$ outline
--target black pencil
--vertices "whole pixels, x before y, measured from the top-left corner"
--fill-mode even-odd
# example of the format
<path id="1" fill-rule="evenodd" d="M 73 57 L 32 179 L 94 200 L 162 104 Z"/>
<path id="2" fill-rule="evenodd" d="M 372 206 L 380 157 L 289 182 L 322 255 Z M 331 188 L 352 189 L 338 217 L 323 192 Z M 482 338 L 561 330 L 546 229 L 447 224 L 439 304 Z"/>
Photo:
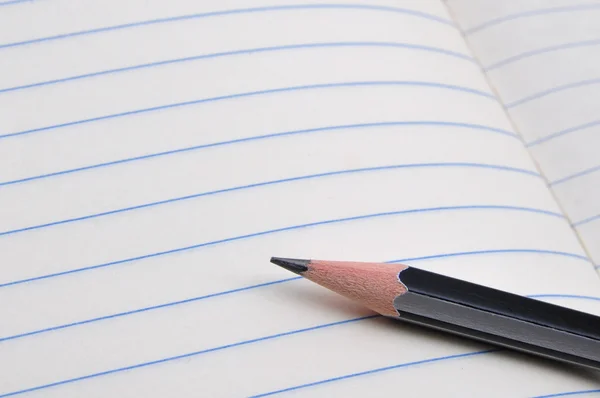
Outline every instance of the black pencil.
<path id="1" fill-rule="evenodd" d="M 440 330 L 515 350 L 595 369 L 600 369 L 600 317 L 563 307 L 400 264 L 331 261 L 292 259 L 272 257 L 271 262 L 359 303 L 382 315 Z"/>

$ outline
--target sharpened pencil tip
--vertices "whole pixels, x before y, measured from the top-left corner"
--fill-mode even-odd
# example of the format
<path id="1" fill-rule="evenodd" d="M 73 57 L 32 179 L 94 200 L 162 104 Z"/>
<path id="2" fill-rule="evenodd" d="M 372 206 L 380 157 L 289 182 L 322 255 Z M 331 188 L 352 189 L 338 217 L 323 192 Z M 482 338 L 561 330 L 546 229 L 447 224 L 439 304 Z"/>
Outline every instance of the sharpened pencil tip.
<path id="1" fill-rule="evenodd" d="M 274 264 L 278 265 L 285 269 L 286 269 L 296 274 L 300 274 L 303 272 L 308 271 L 308 265 L 310 262 L 310 260 L 273 257 L 269 260 Z"/>

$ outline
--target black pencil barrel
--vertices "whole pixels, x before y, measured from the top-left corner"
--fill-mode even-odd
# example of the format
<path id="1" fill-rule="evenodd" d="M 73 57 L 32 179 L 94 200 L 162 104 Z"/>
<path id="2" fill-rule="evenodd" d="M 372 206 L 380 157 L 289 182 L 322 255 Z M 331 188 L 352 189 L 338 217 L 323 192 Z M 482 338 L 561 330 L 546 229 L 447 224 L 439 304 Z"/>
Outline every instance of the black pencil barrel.
<path id="1" fill-rule="evenodd" d="M 532 299 L 414 268 L 409 268 L 399 273 L 399 280 L 407 287 L 407 293 L 397 297 L 393 303 L 401 319 L 409 322 L 431 327 L 478 340 L 509 348 L 584 366 L 600 369 L 600 317 Z"/>

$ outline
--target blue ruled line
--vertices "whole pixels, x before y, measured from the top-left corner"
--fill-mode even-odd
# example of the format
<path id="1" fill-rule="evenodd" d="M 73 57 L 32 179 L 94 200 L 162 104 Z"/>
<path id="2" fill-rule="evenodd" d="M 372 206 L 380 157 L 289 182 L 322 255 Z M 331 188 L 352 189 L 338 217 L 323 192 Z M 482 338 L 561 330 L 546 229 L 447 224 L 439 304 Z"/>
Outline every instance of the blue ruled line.
<path id="1" fill-rule="evenodd" d="M 477 95 L 497 102 L 497 98 L 492 94 L 466 87 L 445 84 L 432 82 L 410 81 L 361 81 L 355 82 L 328 83 L 286 87 L 231 94 L 163 105 L 85 119 L 47 126 L 16 132 L 0 135 L 0 139 L 53 130 L 65 127 L 80 125 L 104 120 L 108 120 L 128 116 L 175 108 L 212 102 L 279 93 L 291 92 L 308 90 L 351 87 L 401 86 L 408 86 L 434 88 L 452 90 Z"/>
<path id="2" fill-rule="evenodd" d="M 600 165 L 594 167 L 586 169 L 581 171 L 567 176 L 556 180 L 549 183 L 550 186 L 555 186 L 574 179 L 600 171 Z"/>
<path id="3" fill-rule="evenodd" d="M 558 218 L 565 219 L 564 215 L 546 210 L 531 208 L 512 206 L 488 205 L 472 205 L 468 206 L 449 206 L 403 210 L 369 214 L 337 219 L 333 219 L 263 231 L 201 243 L 194 245 L 167 250 L 100 264 L 39 276 L 8 282 L 0 284 L 0 288 L 77 273 L 148 259 L 201 248 L 231 242 L 277 233 L 318 226 L 383 217 L 421 213 L 464 210 L 499 210 L 525 212 L 550 216 Z"/>
<path id="4" fill-rule="evenodd" d="M 598 84 L 600 83 L 600 79 L 590 79 L 581 81 L 567 84 L 559 86 L 546 90 L 542 91 L 518 100 L 510 103 L 506 104 L 506 108 L 510 109 L 535 100 L 545 97 L 549 95 L 568 90 L 575 88 L 585 87 L 586 86 Z"/>
<path id="5" fill-rule="evenodd" d="M 337 48 L 355 47 L 378 48 L 376 47 L 403 49 L 419 50 L 442 54 L 470 61 L 474 63 L 474 59 L 470 56 L 445 49 L 421 45 L 402 43 L 380 42 L 334 42 L 332 43 L 311 43 L 265 47 L 238 50 L 178 58 L 101 71 L 34 83 L 0 89 L 0 94 L 15 91 L 31 88 L 51 85 L 90 78 L 155 67 L 200 60 L 242 55 L 251 55 L 259 53 L 285 51 L 302 49 Z"/>
<path id="6" fill-rule="evenodd" d="M 11 5 L 28 2 L 31 3 L 35 2 L 35 0 L 10 0 L 8 1 L 0 2 L 0 7 L 5 6 Z"/>
<path id="7" fill-rule="evenodd" d="M 599 220 L 600 220 L 600 214 L 598 214 L 593 216 L 592 216 L 579 221 L 573 223 L 572 225 L 575 227 L 579 227 L 586 224 Z"/>
<path id="8" fill-rule="evenodd" d="M 579 295 L 556 294 L 555 294 L 533 294 L 535 295 L 530 295 L 526 297 L 533 298 L 550 298 L 571 299 L 577 299 L 595 301 L 600 301 L 600 297 L 591 296 Z"/>
<path id="9" fill-rule="evenodd" d="M 600 45 L 600 40 L 591 40 L 587 41 L 582 41 L 569 43 L 553 46 L 538 49 L 524 52 L 497 62 L 486 67 L 483 69 L 487 72 L 524 59 L 547 53 L 555 52 L 564 50 L 569 49 L 592 46 Z"/>
<path id="10" fill-rule="evenodd" d="M 499 349 L 491 349 L 489 350 L 485 350 L 446 356 L 433 358 L 410 362 L 393 365 L 345 375 L 317 381 L 273 391 L 251 396 L 251 398 L 258 398 L 276 395 L 283 393 L 334 382 L 371 374 L 383 372 L 390 370 L 425 364 L 455 359 L 471 357 L 500 351 Z"/>
<path id="11" fill-rule="evenodd" d="M 296 280 L 302 279 L 302 277 L 292 277 L 254 285 L 242 287 L 210 294 L 162 304 L 140 308 L 132 310 L 103 316 L 40 329 L 0 338 L 0 342 L 18 339 L 39 334 L 56 331 L 110 319 L 118 318 L 136 314 L 180 305 L 231 294 L 255 289 Z M 561 256 L 582 260 L 589 263 L 589 259 L 587 257 L 573 253 L 536 249 L 494 249 L 487 250 L 447 253 L 417 257 L 398 259 L 385 262 L 390 263 L 401 263 L 410 264 L 414 262 L 436 259 L 478 255 L 501 254 L 539 254 Z"/>
<path id="12" fill-rule="evenodd" d="M 373 11 L 396 13 L 409 15 L 448 25 L 454 27 L 453 22 L 430 14 L 409 9 L 393 7 L 373 5 L 347 4 L 301 4 L 297 5 L 270 6 L 240 9 L 224 10 L 192 14 L 141 21 L 73 32 L 33 39 L 10 43 L 0 44 L 0 49 L 58 40 L 87 35 L 151 25 L 197 19 L 234 15 L 282 11 L 309 10 L 350 10 Z"/>
<path id="13" fill-rule="evenodd" d="M 334 171 L 288 178 L 256 183 L 200 193 L 132 206 L 124 208 L 67 219 L 16 229 L 0 232 L 0 237 L 35 230 L 112 215 L 148 208 L 166 204 L 220 194 L 243 190 L 291 182 L 335 176 L 379 171 L 403 169 L 420 168 L 450 168 L 454 167 L 463 168 L 476 168 L 517 173 L 528 175 L 541 178 L 541 175 L 533 171 L 505 166 L 471 163 L 424 163 L 422 164 L 410 164 L 392 165 Z"/>
<path id="14" fill-rule="evenodd" d="M 555 132 L 526 144 L 527 147 L 532 147 L 549 141 L 554 139 L 571 133 L 580 131 L 586 129 L 590 127 L 594 127 L 600 125 L 600 120 L 595 120 L 590 122 L 589 122 L 576 126 L 566 129 Z"/>
<path id="15" fill-rule="evenodd" d="M 600 389 L 595 389 L 593 390 L 587 390 L 575 391 L 559 393 L 552 394 L 533 397 L 531 398 L 542 398 L 561 397 L 579 395 L 596 393 L 600 393 Z"/>
<path id="16" fill-rule="evenodd" d="M 572 253 L 539 249 L 500 249 L 496 250 L 490 250 L 472 251 L 452 253 L 434 255 L 399 259 L 390 261 L 394 263 L 403 263 L 408 262 L 442 258 L 460 256 L 464 256 L 488 254 L 499 254 L 522 253 L 545 254 L 569 257 L 585 261 L 589 263 L 590 259 L 583 255 Z"/>
<path id="17" fill-rule="evenodd" d="M 326 126 L 307 129 L 295 130 L 241 138 L 230 140 L 186 147 L 182 148 L 112 161 L 49 173 L 8 181 L 0 182 L 0 187 L 10 185 L 59 176 L 73 173 L 148 159 L 181 153 L 222 146 L 242 143 L 266 139 L 323 132 L 374 127 L 415 126 L 430 126 L 457 127 L 469 129 L 480 130 L 509 136 L 518 139 L 518 135 L 509 131 L 489 126 L 475 124 L 451 122 L 439 121 L 388 121 L 380 122 L 340 125 Z"/>

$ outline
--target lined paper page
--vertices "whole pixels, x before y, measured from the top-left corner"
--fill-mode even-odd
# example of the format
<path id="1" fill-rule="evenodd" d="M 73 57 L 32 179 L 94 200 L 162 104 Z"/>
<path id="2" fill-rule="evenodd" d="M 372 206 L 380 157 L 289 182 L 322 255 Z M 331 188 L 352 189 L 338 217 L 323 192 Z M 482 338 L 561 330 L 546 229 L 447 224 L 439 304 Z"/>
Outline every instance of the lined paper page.
<path id="1" fill-rule="evenodd" d="M 400 384 L 409 394 L 448 394 L 447 380 L 458 386 L 452 395 L 506 396 L 535 395 L 595 387 L 594 376 L 556 365 L 387 321 L 267 262 L 272 255 L 371 261 L 397 261 L 599 314 L 600 284 L 586 255 L 473 59 L 441 2 L 421 1 L 267 3 L 258 1 L 198 2 L 186 1 L 74 2 L 50 0 L 16 3 L 0 7 L 0 23 L 4 33 L 0 47 L 0 365 L 0 396 L 89 397 L 178 397 L 307 396 L 359 396 L 396 392 Z M 422 383 L 434 376 L 444 382 Z"/>
<path id="2" fill-rule="evenodd" d="M 517 128 L 523 136 L 529 149 L 547 178 L 553 191 L 596 264 L 600 266 L 600 158 L 597 153 L 600 148 L 600 122 L 598 108 L 600 97 L 600 2 L 574 2 L 569 0 L 504 2 L 459 0 L 450 0 L 449 3 L 466 35 L 474 53 L 481 61 L 492 84 L 496 88 Z"/>

